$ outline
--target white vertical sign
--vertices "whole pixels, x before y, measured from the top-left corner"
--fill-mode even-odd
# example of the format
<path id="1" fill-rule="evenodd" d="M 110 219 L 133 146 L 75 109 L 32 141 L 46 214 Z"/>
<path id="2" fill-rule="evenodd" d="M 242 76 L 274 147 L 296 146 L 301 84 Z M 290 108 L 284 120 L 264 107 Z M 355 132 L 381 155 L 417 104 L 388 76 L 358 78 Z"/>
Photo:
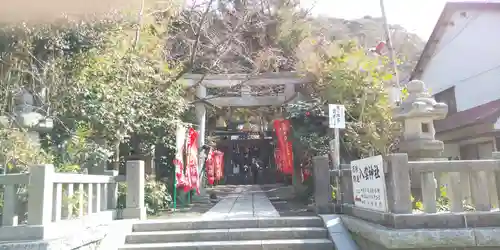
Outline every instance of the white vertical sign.
<path id="1" fill-rule="evenodd" d="M 329 109 L 329 128 L 332 128 L 345 129 L 346 125 L 345 120 L 345 109 L 344 105 L 334 104 L 330 104 L 328 105 Z"/>
<path id="2" fill-rule="evenodd" d="M 359 207 L 383 212 L 387 212 L 388 208 L 386 186 L 383 165 L 383 159 L 381 155 L 375 156 L 354 161 L 351 162 L 351 170 L 353 185 L 353 193 L 355 206 Z"/>

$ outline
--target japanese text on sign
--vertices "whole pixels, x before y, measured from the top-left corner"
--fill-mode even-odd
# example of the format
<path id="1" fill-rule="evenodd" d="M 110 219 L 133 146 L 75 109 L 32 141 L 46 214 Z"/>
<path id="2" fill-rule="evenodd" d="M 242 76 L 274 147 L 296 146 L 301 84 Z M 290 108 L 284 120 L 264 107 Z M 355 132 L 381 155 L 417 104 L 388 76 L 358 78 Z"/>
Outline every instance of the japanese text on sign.
<path id="1" fill-rule="evenodd" d="M 345 129 L 345 109 L 344 105 L 333 104 L 329 104 L 329 126 L 330 128 L 334 128 Z"/>
<path id="2" fill-rule="evenodd" d="M 385 180 L 383 169 L 383 160 L 382 156 L 375 156 L 354 161 L 351 162 L 351 168 L 355 206 L 385 212 L 387 211 L 387 198 Z"/>

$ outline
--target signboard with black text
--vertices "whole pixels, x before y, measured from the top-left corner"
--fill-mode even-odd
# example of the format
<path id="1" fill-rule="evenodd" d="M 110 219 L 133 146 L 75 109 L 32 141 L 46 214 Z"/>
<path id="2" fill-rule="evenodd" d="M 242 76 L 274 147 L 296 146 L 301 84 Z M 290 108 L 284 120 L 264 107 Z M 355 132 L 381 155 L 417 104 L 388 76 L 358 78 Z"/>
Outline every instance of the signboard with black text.
<path id="1" fill-rule="evenodd" d="M 367 209 L 384 212 L 388 212 L 387 195 L 386 186 L 383 168 L 383 159 L 380 155 L 353 161 L 351 162 L 351 166 L 354 196 L 355 206 Z"/>
<path id="2" fill-rule="evenodd" d="M 345 116 L 345 107 L 344 105 L 334 104 L 330 104 L 328 105 L 329 113 L 329 128 L 345 129 L 346 125 Z"/>

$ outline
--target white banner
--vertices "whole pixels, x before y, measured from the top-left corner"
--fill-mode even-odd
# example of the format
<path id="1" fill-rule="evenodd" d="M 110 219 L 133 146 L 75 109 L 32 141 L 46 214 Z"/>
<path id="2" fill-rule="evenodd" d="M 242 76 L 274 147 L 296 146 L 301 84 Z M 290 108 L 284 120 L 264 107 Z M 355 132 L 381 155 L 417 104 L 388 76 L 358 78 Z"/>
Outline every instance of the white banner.
<path id="1" fill-rule="evenodd" d="M 328 105 L 329 109 L 329 128 L 332 128 L 345 129 L 346 125 L 345 120 L 345 109 L 344 105 L 334 104 L 330 104 Z"/>
<path id="2" fill-rule="evenodd" d="M 351 162 L 351 166 L 355 206 L 368 209 L 384 212 L 388 212 L 387 195 L 384 172 L 383 169 L 383 159 L 380 155 L 353 161 Z"/>

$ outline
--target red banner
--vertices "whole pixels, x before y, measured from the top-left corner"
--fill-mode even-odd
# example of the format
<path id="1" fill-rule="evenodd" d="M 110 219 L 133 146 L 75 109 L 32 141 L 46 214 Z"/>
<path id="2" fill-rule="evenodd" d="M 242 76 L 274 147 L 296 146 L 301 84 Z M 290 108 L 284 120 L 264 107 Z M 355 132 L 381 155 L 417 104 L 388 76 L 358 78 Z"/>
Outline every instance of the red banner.
<path id="1" fill-rule="evenodd" d="M 191 127 L 188 134 L 187 157 L 186 156 L 187 162 L 186 177 L 189 183 L 189 185 L 184 186 L 184 191 L 188 191 L 190 190 L 195 189 L 199 195 L 199 189 L 198 166 L 198 133 Z"/>
<path id="2" fill-rule="evenodd" d="M 293 158 L 293 148 L 291 134 L 291 128 L 289 120 L 283 120 L 282 125 L 283 132 L 285 136 L 284 140 L 287 148 L 284 154 L 285 160 L 287 168 L 284 173 L 287 173 L 291 175 L 293 174 L 294 165 Z"/>
<path id="3" fill-rule="evenodd" d="M 278 146 L 277 148 L 276 146 L 274 154 L 276 167 L 277 171 L 282 172 L 282 167 L 280 154 Z"/>
<path id="4" fill-rule="evenodd" d="M 278 144 L 277 146 L 279 154 L 280 160 L 282 164 L 281 168 L 283 173 L 289 175 L 293 175 L 293 158 L 292 143 L 289 137 L 290 135 L 290 124 L 288 120 L 275 120 L 273 124 L 276 132 Z"/>
<path id="5" fill-rule="evenodd" d="M 205 169 L 207 174 L 208 184 L 210 185 L 214 185 L 215 179 L 215 164 L 214 157 L 215 153 L 211 148 L 207 156 L 207 159 L 205 165 Z"/>
<path id="6" fill-rule="evenodd" d="M 186 138 L 186 128 L 182 126 L 178 126 L 176 132 L 176 154 L 173 162 L 175 169 L 176 187 L 183 187 L 187 186 L 188 183 L 185 174 L 184 158 L 184 154 Z"/>
<path id="7" fill-rule="evenodd" d="M 214 154 L 214 158 L 215 180 L 218 181 L 222 179 L 223 174 L 223 170 L 224 166 L 223 163 L 223 159 L 224 153 L 220 151 L 215 151 Z"/>
<path id="8" fill-rule="evenodd" d="M 223 179 L 224 175 L 224 154 L 225 153 L 221 152 L 219 158 L 220 156 L 220 165 L 219 169 L 220 169 L 218 181 L 221 181 L 219 180 Z"/>

